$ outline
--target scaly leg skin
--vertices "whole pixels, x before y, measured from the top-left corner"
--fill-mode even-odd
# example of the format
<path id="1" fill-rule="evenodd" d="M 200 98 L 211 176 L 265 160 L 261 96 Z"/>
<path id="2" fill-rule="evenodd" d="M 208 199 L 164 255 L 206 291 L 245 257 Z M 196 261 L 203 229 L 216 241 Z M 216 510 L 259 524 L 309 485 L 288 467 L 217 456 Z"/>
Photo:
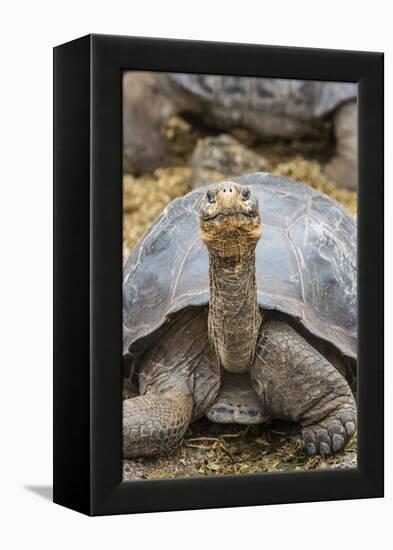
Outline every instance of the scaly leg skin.
<path id="1" fill-rule="evenodd" d="M 173 391 L 160 395 L 148 394 L 127 399 L 123 403 L 123 458 L 130 458 L 144 456 L 149 456 L 167 451 L 174 447 L 183 437 L 191 420 L 193 405 L 192 394 Z"/>
<path id="2" fill-rule="evenodd" d="M 261 398 L 272 418 L 286 419 L 301 423 L 303 442 L 309 455 L 319 454 L 326 456 L 342 449 L 347 441 L 355 434 L 357 419 L 356 404 L 350 388 L 343 376 L 317 351 L 300 335 L 291 327 L 282 321 L 271 321 L 263 324 L 257 346 L 255 361 L 251 369 L 251 380 L 255 390 Z"/>

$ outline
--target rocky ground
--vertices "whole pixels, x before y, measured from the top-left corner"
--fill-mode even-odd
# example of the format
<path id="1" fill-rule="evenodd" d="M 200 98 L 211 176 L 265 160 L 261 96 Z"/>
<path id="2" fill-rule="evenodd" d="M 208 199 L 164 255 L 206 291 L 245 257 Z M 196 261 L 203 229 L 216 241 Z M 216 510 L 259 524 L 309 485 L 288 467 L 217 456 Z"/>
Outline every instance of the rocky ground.
<path id="1" fill-rule="evenodd" d="M 204 419 L 192 425 L 178 449 L 168 455 L 122 462 L 124 479 L 146 479 L 264 472 L 356 467 L 356 440 L 350 441 L 345 450 L 329 458 L 306 457 L 303 451 L 298 427 L 281 422 L 276 422 L 268 427 L 261 426 L 245 427 L 213 424 Z M 170 153 L 167 163 L 152 173 L 139 176 L 123 175 L 123 253 L 125 259 L 143 233 L 171 200 L 191 190 L 194 176 L 190 161 L 196 145 L 212 134 L 205 128 L 199 128 L 179 117 L 172 117 L 163 130 Z M 356 215 L 357 197 L 355 192 L 341 188 L 322 174 L 320 162 L 325 156 L 326 142 L 314 139 L 309 141 L 289 140 L 270 142 L 258 142 L 252 134 L 244 130 L 232 131 L 232 136 L 262 157 L 271 168 L 271 172 L 308 184 L 338 200 L 351 214 Z M 215 174 L 213 179 L 222 179 L 219 174 Z"/>

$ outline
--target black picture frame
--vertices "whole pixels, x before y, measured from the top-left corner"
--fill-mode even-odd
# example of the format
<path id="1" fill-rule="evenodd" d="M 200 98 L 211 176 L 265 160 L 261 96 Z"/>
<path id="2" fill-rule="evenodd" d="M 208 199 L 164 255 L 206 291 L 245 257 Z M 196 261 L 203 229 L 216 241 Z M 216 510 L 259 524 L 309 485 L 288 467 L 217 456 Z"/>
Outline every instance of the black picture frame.
<path id="1" fill-rule="evenodd" d="M 383 53 L 378 53 L 220 43 L 99 35 L 90 35 L 54 48 L 54 502 L 90 515 L 130 513 L 377 497 L 383 496 L 384 449 L 383 444 L 383 91 Z M 238 75 L 357 82 L 359 127 L 358 258 L 359 324 L 358 335 L 358 467 L 351 469 L 156 480 L 122 481 L 121 430 L 122 284 L 122 73 L 125 69 Z"/>

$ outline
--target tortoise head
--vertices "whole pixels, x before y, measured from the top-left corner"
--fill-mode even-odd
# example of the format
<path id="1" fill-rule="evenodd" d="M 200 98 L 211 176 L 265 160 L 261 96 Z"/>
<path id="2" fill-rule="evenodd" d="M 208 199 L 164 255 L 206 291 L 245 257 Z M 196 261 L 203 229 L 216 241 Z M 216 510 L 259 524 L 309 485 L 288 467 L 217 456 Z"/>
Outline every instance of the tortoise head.
<path id="1" fill-rule="evenodd" d="M 230 181 L 225 181 L 208 190 L 201 204 L 199 213 L 201 238 L 210 251 L 222 257 L 244 257 L 250 250 L 254 250 L 262 232 L 262 228 L 258 202 L 248 187 L 240 185 Z"/>

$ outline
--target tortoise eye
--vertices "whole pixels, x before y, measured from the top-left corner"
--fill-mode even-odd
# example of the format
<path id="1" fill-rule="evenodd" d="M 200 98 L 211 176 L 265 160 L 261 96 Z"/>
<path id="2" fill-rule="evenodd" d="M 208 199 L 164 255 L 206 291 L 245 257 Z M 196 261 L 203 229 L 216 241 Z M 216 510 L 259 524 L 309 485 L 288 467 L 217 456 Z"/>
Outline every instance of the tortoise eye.
<path id="1" fill-rule="evenodd" d="M 211 191 L 207 191 L 206 198 L 209 203 L 214 203 L 215 201 L 215 197 L 213 192 Z"/>
<path id="2" fill-rule="evenodd" d="M 246 201 L 250 199 L 250 191 L 247 189 L 243 191 L 242 195 L 242 199 Z"/>

